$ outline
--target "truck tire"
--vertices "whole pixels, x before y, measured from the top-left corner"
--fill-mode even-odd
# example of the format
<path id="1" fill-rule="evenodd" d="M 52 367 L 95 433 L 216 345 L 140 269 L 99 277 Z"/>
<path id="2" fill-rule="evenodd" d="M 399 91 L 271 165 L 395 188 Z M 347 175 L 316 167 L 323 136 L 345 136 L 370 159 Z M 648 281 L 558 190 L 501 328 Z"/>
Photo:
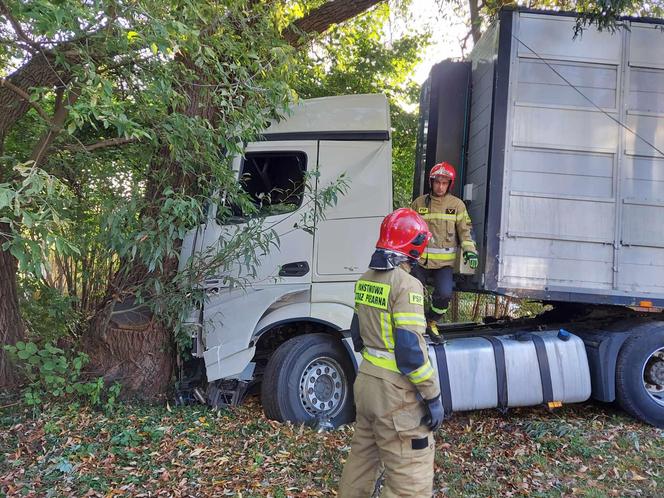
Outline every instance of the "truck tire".
<path id="1" fill-rule="evenodd" d="M 335 427 L 352 422 L 355 416 L 352 387 L 355 375 L 353 366 L 344 347 L 337 338 L 326 334 L 314 333 L 295 337 L 282 344 L 271 357 L 263 377 L 261 398 L 265 415 L 270 419 L 315 425 L 321 416 L 329 417 L 329 421 Z"/>
<path id="2" fill-rule="evenodd" d="M 664 428 L 664 322 L 654 322 L 639 327 L 635 330 L 635 334 L 627 339 L 619 353 L 616 368 L 616 393 L 618 402 L 624 410 L 636 418 L 660 428 Z"/>

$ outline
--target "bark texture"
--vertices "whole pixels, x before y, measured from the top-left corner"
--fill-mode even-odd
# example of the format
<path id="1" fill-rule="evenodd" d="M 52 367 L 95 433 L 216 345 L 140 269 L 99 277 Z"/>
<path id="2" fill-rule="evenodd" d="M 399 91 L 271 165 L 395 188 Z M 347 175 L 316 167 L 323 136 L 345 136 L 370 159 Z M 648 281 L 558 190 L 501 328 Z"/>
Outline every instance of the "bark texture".
<path id="1" fill-rule="evenodd" d="M 283 33 L 284 38 L 290 45 L 297 46 L 305 37 L 322 33 L 328 29 L 334 24 L 340 23 L 350 19 L 362 13 L 377 4 L 381 3 L 385 0 L 334 0 L 324 4 L 318 8 L 313 10 L 306 16 L 296 21 L 288 28 Z"/>
<path id="2" fill-rule="evenodd" d="M 29 94 L 32 88 L 52 88 L 65 85 L 69 78 L 65 71 L 56 71 L 55 56 L 47 54 L 40 53 L 31 57 L 28 62 L 5 79 L 12 85 L 0 85 L 0 139 L 4 138 L 11 127 L 31 108 L 32 104 L 20 95 L 13 87 Z"/>
<path id="3" fill-rule="evenodd" d="M 0 250 L 0 388 L 4 389 L 14 387 L 19 379 L 18 373 L 2 348 L 6 344 L 12 345 L 19 341 L 24 339 L 24 327 L 19 313 L 17 287 L 16 282 L 17 260 L 8 252 Z M 0 223 L 0 245 L 7 241 L 3 233 L 7 233 L 9 228 L 6 224 Z"/>
<path id="4" fill-rule="evenodd" d="M 155 402 L 161 401 L 168 395 L 172 380 L 174 357 L 170 331 L 144 306 L 135 306 L 131 297 L 122 302 L 108 301 L 103 309 L 98 313 L 93 322 L 85 349 L 91 358 L 92 373 L 103 376 L 108 385 L 118 381 L 122 386 L 122 397 Z"/>

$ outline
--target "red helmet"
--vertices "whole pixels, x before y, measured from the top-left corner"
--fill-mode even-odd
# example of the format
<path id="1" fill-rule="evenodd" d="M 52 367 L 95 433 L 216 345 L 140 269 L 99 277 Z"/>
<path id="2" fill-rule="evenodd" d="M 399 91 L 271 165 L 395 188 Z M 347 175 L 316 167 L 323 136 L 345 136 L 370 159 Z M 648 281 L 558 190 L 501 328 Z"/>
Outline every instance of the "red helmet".
<path id="1" fill-rule="evenodd" d="M 377 249 L 385 249 L 397 252 L 407 256 L 413 259 L 418 259 L 424 251 L 432 235 L 429 231 L 427 224 L 421 216 L 415 211 L 409 208 L 400 208 L 389 214 L 385 217 L 381 225 L 379 241 L 375 244 Z"/>
<path id="2" fill-rule="evenodd" d="M 441 177 L 448 178 L 450 181 L 448 192 L 452 191 L 454 184 L 456 176 L 456 171 L 454 166 L 449 163 L 445 162 L 441 162 L 433 166 L 430 172 L 429 178 L 431 183 L 435 177 Z"/>

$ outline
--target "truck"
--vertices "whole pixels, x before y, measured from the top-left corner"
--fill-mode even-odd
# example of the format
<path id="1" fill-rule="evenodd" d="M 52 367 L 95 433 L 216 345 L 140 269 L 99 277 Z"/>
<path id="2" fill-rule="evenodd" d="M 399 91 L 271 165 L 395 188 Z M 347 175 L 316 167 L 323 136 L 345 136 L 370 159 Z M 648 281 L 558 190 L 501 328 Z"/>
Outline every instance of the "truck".
<path id="1" fill-rule="evenodd" d="M 626 412 L 647 423 L 664 428 L 664 144 L 664 22 L 655 19 L 623 18 L 625 28 L 612 32 L 587 28 L 575 38 L 573 14 L 518 9 L 504 9 L 464 62 L 445 61 L 435 66 L 422 88 L 413 197 L 428 192 L 428 170 L 443 159 L 458 166 L 456 193 L 468 207 L 480 256 L 480 267 L 473 272 L 457 261 L 456 289 L 529 299 L 548 304 L 548 311 L 531 318 L 444 325 L 445 344 L 430 346 L 430 357 L 437 370 L 446 412 L 545 404 L 552 408 L 589 399 L 618 403 Z M 349 330 L 354 310 L 354 284 L 367 267 L 383 217 L 392 210 L 391 133 L 388 102 L 383 95 L 349 95 L 299 101 L 287 119 L 272 123 L 233 165 L 239 178 L 248 178 L 245 189 L 258 200 L 268 190 L 309 181 L 314 192 L 343 174 L 350 181 L 347 193 L 308 230 L 293 228 L 293 219 L 307 209 L 300 191 L 288 196 L 290 203 L 267 218 L 280 236 L 279 247 L 262 258 L 260 268 L 245 287 L 224 286 L 223 274 L 205 279 L 206 303 L 193 313 L 193 356 L 201 361 L 205 388 L 196 387 L 197 398 L 214 406 L 237 405 L 249 391 L 260 389 L 263 408 L 268 418 L 305 424 L 327 419 L 334 427 L 354 420 L 352 386 L 361 357 L 353 351 Z M 189 232 L 183 244 L 181 263 L 227 236 L 229 228 L 219 224 L 212 209 L 206 224 Z"/>

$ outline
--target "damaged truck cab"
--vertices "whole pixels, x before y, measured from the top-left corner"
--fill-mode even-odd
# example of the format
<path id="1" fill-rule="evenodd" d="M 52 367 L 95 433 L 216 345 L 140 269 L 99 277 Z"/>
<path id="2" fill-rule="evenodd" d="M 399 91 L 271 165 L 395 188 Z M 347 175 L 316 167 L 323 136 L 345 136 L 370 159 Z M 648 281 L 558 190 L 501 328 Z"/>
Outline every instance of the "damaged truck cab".
<path id="1" fill-rule="evenodd" d="M 274 229 L 279 238 L 279 245 L 261 258 L 261 265 L 243 288 L 222 287 L 223 276 L 207 278 L 204 284 L 208 299 L 197 317 L 199 321 L 193 354 L 203 359 L 207 378 L 207 401 L 213 405 L 236 404 L 253 384 L 261 381 L 263 404 L 267 414 L 280 420 L 309 420 L 325 412 L 336 426 L 353 418 L 352 387 L 356 367 L 348 332 L 353 313 L 353 284 L 366 269 L 382 219 L 392 208 L 391 146 L 389 108 L 384 95 L 355 95 L 305 100 L 296 106 L 287 120 L 270 126 L 263 135 L 263 141 L 247 144 L 244 157 L 234 162 L 238 177 L 250 178 L 245 187 L 252 196 L 308 181 L 311 193 L 331 185 L 343 174 L 350 187 L 337 204 L 315 218 L 315 230 L 294 227 L 312 206 L 301 192 L 289 196 L 289 204 L 277 214 L 265 217 L 264 226 Z M 181 264 L 186 263 L 187 255 L 216 243 L 229 228 L 218 225 L 213 208 L 206 225 L 189 233 L 184 243 Z"/>

